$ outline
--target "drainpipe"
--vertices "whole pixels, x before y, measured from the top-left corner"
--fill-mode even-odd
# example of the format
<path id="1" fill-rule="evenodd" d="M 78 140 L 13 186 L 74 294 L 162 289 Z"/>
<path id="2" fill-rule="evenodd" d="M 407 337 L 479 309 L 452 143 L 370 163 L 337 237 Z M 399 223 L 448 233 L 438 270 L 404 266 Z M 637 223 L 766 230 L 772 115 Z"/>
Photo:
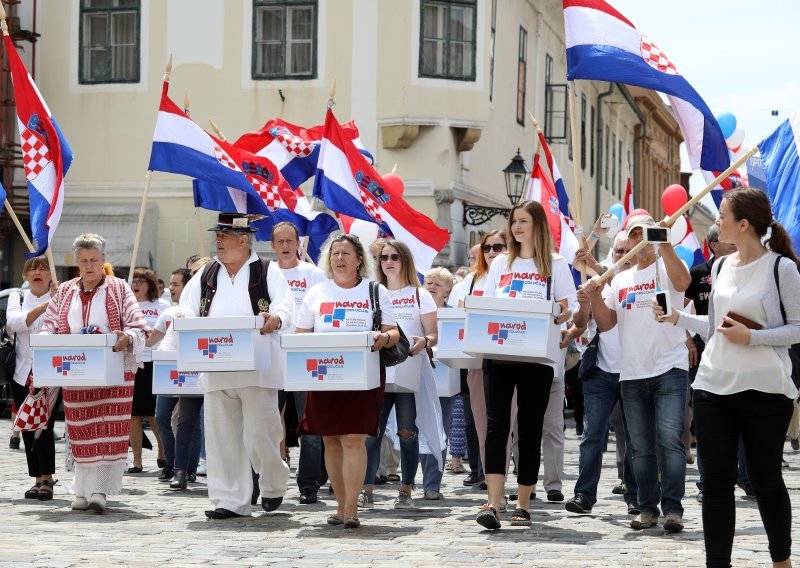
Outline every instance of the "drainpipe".
<path id="1" fill-rule="evenodd" d="M 597 110 L 597 127 L 598 155 L 596 184 L 595 203 L 595 220 L 600 216 L 600 192 L 602 180 L 604 179 L 603 157 L 603 138 L 602 103 L 603 99 L 611 95 L 613 91 L 614 83 L 609 83 L 609 87 L 607 91 L 599 94 L 596 100 Z"/>
<path id="2" fill-rule="evenodd" d="M 638 117 L 643 127 L 641 135 L 635 137 L 633 143 L 633 157 L 634 161 L 633 168 L 633 173 L 632 186 L 634 189 L 634 202 L 637 202 L 635 193 L 638 186 L 637 182 L 638 178 L 638 163 L 639 145 L 640 141 L 648 136 L 648 125 L 644 116 L 636 104 L 635 101 L 625 86 L 618 83 L 620 90 L 624 97 Z"/>

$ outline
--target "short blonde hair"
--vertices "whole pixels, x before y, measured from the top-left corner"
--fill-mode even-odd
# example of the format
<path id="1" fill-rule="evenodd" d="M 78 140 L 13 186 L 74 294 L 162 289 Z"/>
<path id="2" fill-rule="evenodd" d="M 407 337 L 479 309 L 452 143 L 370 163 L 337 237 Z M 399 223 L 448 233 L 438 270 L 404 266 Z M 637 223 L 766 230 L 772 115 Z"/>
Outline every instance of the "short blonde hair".
<path id="1" fill-rule="evenodd" d="M 374 272 L 373 259 L 357 236 L 353 234 L 337 233 L 329 237 L 324 244 L 321 250 L 318 263 L 320 269 L 328 279 L 333 279 L 333 273 L 330 262 L 331 248 L 334 243 L 349 242 L 354 249 L 360 261 L 358 272 L 359 279 L 368 279 Z"/>
<path id="2" fill-rule="evenodd" d="M 454 276 L 449 270 L 444 267 L 432 267 L 425 275 L 425 282 L 432 280 L 438 280 L 442 282 L 447 289 L 448 294 L 452 290 L 454 283 Z"/>

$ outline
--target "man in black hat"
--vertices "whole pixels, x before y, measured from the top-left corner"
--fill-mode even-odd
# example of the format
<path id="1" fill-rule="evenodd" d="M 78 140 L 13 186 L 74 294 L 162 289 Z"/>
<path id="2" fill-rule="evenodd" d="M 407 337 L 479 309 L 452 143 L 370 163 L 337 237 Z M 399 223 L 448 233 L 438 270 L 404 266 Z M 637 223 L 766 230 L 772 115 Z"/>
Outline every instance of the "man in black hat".
<path id="1" fill-rule="evenodd" d="M 280 453 L 282 426 L 278 408 L 278 389 L 273 387 L 283 376 L 280 348 L 277 334 L 270 338 L 272 361 L 270 370 L 250 372 L 203 373 L 200 380 L 207 390 L 204 396 L 208 491 L 215 508 L 206 512 L 207 518 L 220 519 L 250 515 L 253 486 L 251 467 L 260 474 L 259 485 L 264 511 L 273 511 L 279 507 L 287 488 L 289 470 Z M 260 315 L 264 317 L 262 335 L 289 328 L 292 322 L 293 297 L 286 280 L 278 266 L 259 257 L 252 249 L 253 228 L 250 223 L 259 217 L 235 213 L 220 213 L 218 224 L 210 229 L 216 233 L 216 256 L 193 277 L 185 288 L 180 303 L 181 309 L 195 316 L 237 316 Z"/>

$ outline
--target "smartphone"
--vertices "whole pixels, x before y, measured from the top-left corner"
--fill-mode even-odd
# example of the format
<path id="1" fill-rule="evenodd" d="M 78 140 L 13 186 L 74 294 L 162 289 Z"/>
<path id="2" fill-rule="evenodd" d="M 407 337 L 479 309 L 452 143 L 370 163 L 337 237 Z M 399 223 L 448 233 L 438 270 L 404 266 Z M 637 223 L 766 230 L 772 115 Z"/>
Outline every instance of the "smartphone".
<path id="1" fill-rule="evenodd" d="M 607 215 L 602 217 L 600 221 L 600 227 L 603 228 L 612 229 L 618 226 L 618 220 L 615 216 L 611 215 Z"/>
<path id="2" fill-rule="evenodd" d="M 671 313 L 671 308 L 670 295 L 665 291 L 655 293 L 655 298 L 658 304 L 664 312 L 663 316 L 669 316 Z"/>
<path id="3" fill-rule="evenodd" d="M 670 229 L 667 227 L 645 227 L 644 230 L 643 237 L 645 241 L 653 243 L 670 243 Z"/>

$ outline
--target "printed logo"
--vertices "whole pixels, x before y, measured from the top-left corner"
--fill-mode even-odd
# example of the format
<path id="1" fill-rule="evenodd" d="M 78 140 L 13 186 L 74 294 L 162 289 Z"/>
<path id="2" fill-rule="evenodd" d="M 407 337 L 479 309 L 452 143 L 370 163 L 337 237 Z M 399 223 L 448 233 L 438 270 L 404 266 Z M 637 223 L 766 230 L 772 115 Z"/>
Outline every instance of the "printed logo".
<path id="1" fill-rule="evenodd" d="M 320 308 L 320 315 L 323 316 L 323 322 L 331 324 L 335 329 L 345 324 L 346 316 L 348 309 L 352 311 L 355 310 L 362 312 L 370 311 L 369 299 L 362 301 L 347 301 L 325 302 L 321 303 Z"/>
<path id="2" fill-rule="evenodd" d="M 56 373 L 66 376 L 70 374 L 81 374 L 82 368 L 86 363 L 86 356 L 83 352 L 79 354 L 67 355 L 53 356 L 51 362 L 52 366 L 56 371 Z"/>
<path id="3" fill-rule="evenodd" d="M 460 328 L 458 331 L 458 337 L 459 341 L 463 341 L 464 337 L 464 328 Z"/>
<path id="4" fill-rule="evenodd" d="M 306 361 L 306 369 L 312 378 L 315 378 L 319 381 L 323 381 L 332 370 L 344 368 L 344 360 L 342 355 L 332 357 L 308 359 Z"/>
<path id="5" fill-rule="evenodd" d="M 508 341 L 511 335 L 518 334 L 524 335 L 527 330 L 526 323 L 523 321 L 519 323 L 501 322 L 489 322 L 487 326 L 487 333 L 491 336 L 491 341 L 495 342 L 499 345 L 503 345 L 507 341 Z"/>
<path id="6" fill-rule="evenodd" d="M 211 359 L 219 358 L 225 351 L 234 346 L 234 340 L 232 335 L 227 336 L 222 336 L 198 338 L 197 343 L 197 348 L 202 354 L 202 356 Z"/>
<path id="7" fill-rule="evenodd" d="M 180 372 L 176 370 L 170 370 L 170 379 L 173 385 L 180 388 L 184 386 L 188 379 L 192 379 L 196 381 L 199 376 L 199 372 Z"/>
<path id="8" fill-rule="evenodd" d="M 537 273 L 521 273 L 516 272 L 504 274 L 500 277 L 499 286 L 504 294 L 511 298 L 516 297 L 522 293 L 525 285 L 529 283 L 536 284 L 546 284 L 546 279 Z"/>
<path id="9" fill-rule="evenodd" d="M 644 294 L 656 292 L 655 282 L 653 279 L 652 281 L 625 288 L 620 288 L 618 295 L 618 302 L 620 303 L 621 307 L 627 310 L 631 310 L 636 301 L 637 294 L 644 293 Z"/>

